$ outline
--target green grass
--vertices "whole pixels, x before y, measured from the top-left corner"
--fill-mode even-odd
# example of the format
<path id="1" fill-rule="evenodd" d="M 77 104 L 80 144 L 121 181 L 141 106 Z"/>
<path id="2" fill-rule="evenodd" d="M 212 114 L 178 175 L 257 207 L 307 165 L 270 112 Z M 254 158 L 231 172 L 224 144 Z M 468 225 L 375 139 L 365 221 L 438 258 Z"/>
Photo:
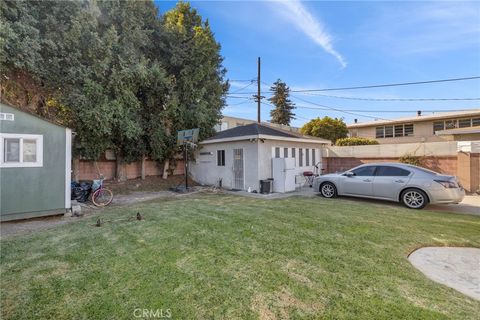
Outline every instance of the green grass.
<path id="1" fill-rule="evenodd" d="M 407 254 L 421 246 L 480 246 L 480 221 L 478 217 L 426 211 L 414 211 L 395 206 L 341 199 L 304 198 L 296 197 L 271 201 L 223 195 L 199 195 L 178 200 L 158 201 L 122 208 L 111 208 L 100 214 L 106 220 L 116 220 L 94 228 L 95 216 L 30 236 L 19 237 L 1 241 L 1 319 L 134 319 L 133 312 L 137 308 L 170 310 L 173 319 L 215 318 L 278 319 L 292 318 L 314 319 L 479 319 L 480 303 L 442 285 L 432 282 L 409 264 Z M 138 210 L 147 218 L 143 221 L 121 220 L 135 215 Z"/>

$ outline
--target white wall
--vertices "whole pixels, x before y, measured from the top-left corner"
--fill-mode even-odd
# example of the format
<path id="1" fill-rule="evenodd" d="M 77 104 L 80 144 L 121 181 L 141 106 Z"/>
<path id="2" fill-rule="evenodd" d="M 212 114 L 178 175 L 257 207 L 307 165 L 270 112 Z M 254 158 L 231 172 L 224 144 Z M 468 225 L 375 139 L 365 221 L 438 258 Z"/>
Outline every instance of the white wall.
<path id="1" fill-rule="evenodd" d="M 448 141 L 446 142 L 406 143 L 400 144 L 387 144 L 358 146 L 327 146 L 325 152 L 325 157 L 400 157 L 406 154 L 411 154 L 417 156 L 426 156 L 433 155 L 440 156 L 457 155 L 457 142 L 453 141 Z"/>
<path id="2" fill-rule="evenodd" d="M 293 142 L 287 141 L 266 140 L 265 142 L 259 144 L 259 173 L 260 171 L 259 179 L 266 179 L 272 177 L 272 158 L 275 157 L 275 148 L 280 147 L 280 157 L 284 159 L 284 148 L 288 148 L 288 157 L 292 157 L 292 148 L 295 148 L 296 152 L 295 159 L 295 175 L 302 175 L 304 171 L 315 171 L 313 167 L 311 150 L 315 148 L 315 162 L 317 163 L 322 161 L 322 144 Z M 303 154 L 303 165 L 299 166 L 299 149 L 302 148 Z M 308 166 L 306 166 L 306 157 L 305 152 L 308 147 L 310 154 L 309 158 L 310 162 Z M 319 167 L 321 168 L 321 163 Z"/>
<path id="3" fill-rule="evenodd" d="M 197 182 L 207 185 L 216 185 L 219 179 L 222 179 L 222 186 L 226 188 L 234 188 L 233 171 L 233 149 L 243 148 L 244 164 L 244 177 L 245 189 L 251 186 L 258 190 L 258 165 L 258 149 L 256 143 L 248 141 L 231 142 L 210 144 L 202 145 L 195 153 L 195 160 L 190 163 L 190 173 Z M 217 150 L 225 150 L 225 166 L 217 166 Z M 207 152 L 211 152 L 211 155 L 200 155 Z"/>

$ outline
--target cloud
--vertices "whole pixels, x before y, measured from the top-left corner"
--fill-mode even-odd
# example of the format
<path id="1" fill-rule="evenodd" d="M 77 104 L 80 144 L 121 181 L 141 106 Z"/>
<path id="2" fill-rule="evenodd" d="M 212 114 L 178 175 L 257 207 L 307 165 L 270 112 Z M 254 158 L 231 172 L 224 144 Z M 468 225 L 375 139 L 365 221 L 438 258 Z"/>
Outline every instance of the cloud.
<path id="1" fill-rule="evenodd" d="M 333 46 L 332 36 L 326 31 L 323 23 L 312 15 L 299 0 L 282 0 L 273 2 L 273 4 L 277 10 L 281 13 L 284 18 L 294 24 L 296 28 L 300 30 L 328 53 L 336 58 L 343 68 L 346 67 L 347 63 L 340 53 L 335 50 Z"/>

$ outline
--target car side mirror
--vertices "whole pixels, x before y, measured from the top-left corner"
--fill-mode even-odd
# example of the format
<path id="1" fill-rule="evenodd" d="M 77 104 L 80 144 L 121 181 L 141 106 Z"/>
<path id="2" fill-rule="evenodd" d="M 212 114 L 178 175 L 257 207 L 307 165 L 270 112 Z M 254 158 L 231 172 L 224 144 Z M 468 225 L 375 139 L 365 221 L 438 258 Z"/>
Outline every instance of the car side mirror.
<path id="1" fill-rule="evenodd" d="M 344 173 L 344 176 L 351 177 L 355 175 L 353 172 L 348 171 Z"/>

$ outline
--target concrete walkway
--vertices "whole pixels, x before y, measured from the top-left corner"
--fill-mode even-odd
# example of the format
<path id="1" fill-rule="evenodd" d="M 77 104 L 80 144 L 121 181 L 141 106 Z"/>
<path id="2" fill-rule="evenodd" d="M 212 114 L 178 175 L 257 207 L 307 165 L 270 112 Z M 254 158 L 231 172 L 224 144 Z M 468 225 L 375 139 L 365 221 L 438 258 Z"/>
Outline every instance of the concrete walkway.
<path id="1" fill-rule="evenodd" d="M 436 282 L 450 287 L 476 300 L 480 300 L 480 249 L 476 248 L 442 247 L 426 247 L 414 251 L 408 258 L 412 265 L 418 269 L 430 279 Z"/>

